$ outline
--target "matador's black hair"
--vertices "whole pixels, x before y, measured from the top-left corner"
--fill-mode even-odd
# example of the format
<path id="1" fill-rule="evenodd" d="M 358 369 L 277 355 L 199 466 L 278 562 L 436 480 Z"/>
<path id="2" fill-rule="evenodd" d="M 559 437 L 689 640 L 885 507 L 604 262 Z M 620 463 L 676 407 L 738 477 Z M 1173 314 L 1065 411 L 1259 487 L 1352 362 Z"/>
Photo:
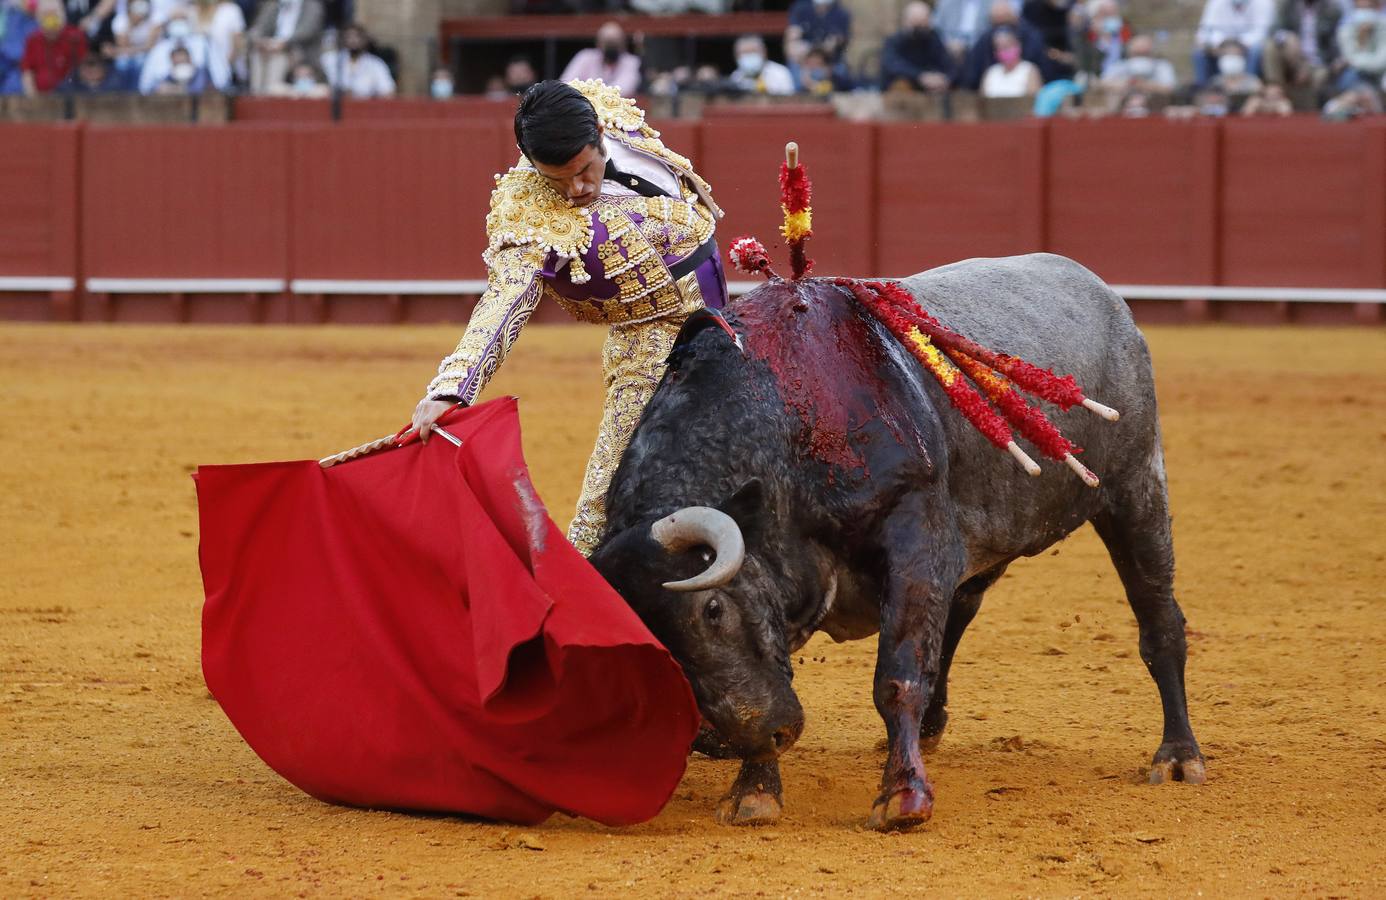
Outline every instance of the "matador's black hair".
<path id="1" fill-rule="evenodd" d="M 514 119 L 514 128 L 517 145 L 530 161 L 552 166 L 563 166 L 586 147 L 596 145 L 599 139 L 597 118 L 594 107 L 588 99 L 570 85 L 557 80 L 546 80 L 533 85 L 523 95 Z"/>

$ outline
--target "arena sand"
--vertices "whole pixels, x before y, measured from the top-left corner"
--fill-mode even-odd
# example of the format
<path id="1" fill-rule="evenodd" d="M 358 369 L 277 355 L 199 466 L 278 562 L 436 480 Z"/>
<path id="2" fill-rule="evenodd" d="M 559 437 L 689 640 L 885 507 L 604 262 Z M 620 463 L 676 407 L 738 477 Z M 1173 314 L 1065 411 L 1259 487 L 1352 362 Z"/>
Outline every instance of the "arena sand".
<path id="1" fill-rule="evenodd" d="M 1145 766 L 1160 739 L 1160 703 L 1137 655 L 1135 624 L 1099 543 L 1088 529 L 1037 559 L 1019 561 L 988 597 L 954 667 L 950 731 L 928 765 L 939 795 L 933 822 L 912 834 L 882 835 L 862 830 L 884 758 L 870 688 L 875 643 L 814 641 L 799 654 L 797 684 L 809 717 L 806 736 L 783 763 L 787 812 L 778 826 L 744 831 L 713 825 L 711 808 L 734 774 L 734 764 L 696 759 L 666 812 L 644 826 L 616 830 L 558 817 L 535 829 L 328 806 L 303 795 L 269 771 L 237 736 L 203 685 L 198 668 L 200 588 L 192 469 L 198 464 L 315 457 L 397 429 L 456 334 L 456 328 L 301 329 L 4 326 L 0 328 L 2 572 L 0 587 L 0 896 L 489 896 L 916 895 L 1382 896 L 1386 889 L 1386 597 L 1386 331 L 1152 329 L 1175 518 L 1179 598 L 1190 620 L 1189 692 L 1193 723 L 1210 761 L 1207 785 L 1143 785 Z M 562 525 L 570 514 L 600 408 L 597 329 L 532 327 L 491 391 L 520 395 L 526 450 L 539 488 Z"/>

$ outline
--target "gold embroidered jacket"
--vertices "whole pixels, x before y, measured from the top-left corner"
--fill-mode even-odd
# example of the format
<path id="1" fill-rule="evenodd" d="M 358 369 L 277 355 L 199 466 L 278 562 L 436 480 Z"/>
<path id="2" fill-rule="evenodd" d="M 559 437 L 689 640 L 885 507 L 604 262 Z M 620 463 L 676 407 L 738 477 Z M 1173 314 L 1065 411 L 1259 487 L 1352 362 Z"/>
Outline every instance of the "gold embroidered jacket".
<path id="1" fill-rule="evenodd" d="M 635 324 L 673 315 L 685 316 L 703 305 L 697 289 L 680 289 L 669 270 L 670 261 L 688 257 L 710 238 L 722 213 L 712 199 L 710 186 L 694 172 L 688 159 L 666 148 L 634 102 L 598 80 L 572 82 L 594 105 L 605 138 L 657 159 L 677 174 L 683 198 L 605 195 L 584 208 L 571 205 L 525 159 L 497 179 L 487 219 L 488 246 L 483 256 L 489 270 L 487 287 L 455 351 L 441 361 L 437 377 L 428 385 L 427 396 L 434 399 L 454 397 L 471 404 L 500 366 L 542 297 L 548 296 L 579 320 L 615 325 Z"/>

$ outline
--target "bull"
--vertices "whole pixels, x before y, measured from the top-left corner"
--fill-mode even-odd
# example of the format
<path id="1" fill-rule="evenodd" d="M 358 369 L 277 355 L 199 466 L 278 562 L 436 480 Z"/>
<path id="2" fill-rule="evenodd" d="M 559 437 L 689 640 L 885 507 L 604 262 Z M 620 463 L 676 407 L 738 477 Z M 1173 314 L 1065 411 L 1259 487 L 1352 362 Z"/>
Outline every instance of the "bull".
<path id="1" fill-rule="evenodd" d="M 776 820 L 783 806 L 778 760 L 803 732 L 804 714 L 792 685 L 791 655 L 819 630 L 840 641 L 878 635 L 873 701 L 886 726 L 889 754 L 867 823 L 877 829 L 909 828 L 931 817 L 934 793 L 921 756 L 946 728 L 948 672 L 959 642 L 986 592 L 1018 557 L 1036 555 L 1091 522 L 1109 552 L 1139 626 L 1139 651 L 1162 697 L 1165 730 L 1148 775 L 1151 782 L 1204 780 L 1204 761 L 1189 722 L 1184 685 L 1185 620 L 1173 594 L 1174 557 L 1161 438 L 1149 351 L 1124 302 L 1090 271 L 1065 257 L 1040 255 L 968 260 L 905 278 L 901 285 L 945 325 L 982 343 L 1076 377 L 1087 393 L 1121 410 L 1119 422 L 1105 422 L 1079 409 L 1050 416 L 1103 479 L 1094 490 L 1060 467 L 1031 479 L 950 408 L 942 388 L 846 290 L 829 280 L 770 281 L 735 302 L 725 314 L 735 342 L 710 314 L 697 314 L 684 326 L 606 497 L 608 528 L 590 560 L 683 666 L 706 721 L 743 765 L 716 813 L 722 823 L 751 824 Z"/>

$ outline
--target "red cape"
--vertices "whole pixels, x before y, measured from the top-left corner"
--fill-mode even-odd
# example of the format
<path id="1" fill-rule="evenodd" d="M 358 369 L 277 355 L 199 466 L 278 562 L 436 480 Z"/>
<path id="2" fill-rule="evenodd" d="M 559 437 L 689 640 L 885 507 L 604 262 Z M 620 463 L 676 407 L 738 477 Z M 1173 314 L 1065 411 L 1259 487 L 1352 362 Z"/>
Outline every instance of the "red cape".
<path id="1" fill-rule="evenodd" d="M 315 461 L 200 467 L 196 476 L 201 528 L 200 557 L 206 597 L 203 615 L 203 670 L 208 687 L 249 745 L 280 775 L 319 799 L 361 806 L 456 812 L 533 824 L 559 810 L 613 825 L 641 822 L 658 814 L 681 778 L 699 719 L 691 691 L 677 663 L 554 525 L 533 489 L 522 455 L 515 400 L 508 398 L 448 414 L 440 423 L 464 442 L 460 450 L 438 436 L 323 470 Z"/>

